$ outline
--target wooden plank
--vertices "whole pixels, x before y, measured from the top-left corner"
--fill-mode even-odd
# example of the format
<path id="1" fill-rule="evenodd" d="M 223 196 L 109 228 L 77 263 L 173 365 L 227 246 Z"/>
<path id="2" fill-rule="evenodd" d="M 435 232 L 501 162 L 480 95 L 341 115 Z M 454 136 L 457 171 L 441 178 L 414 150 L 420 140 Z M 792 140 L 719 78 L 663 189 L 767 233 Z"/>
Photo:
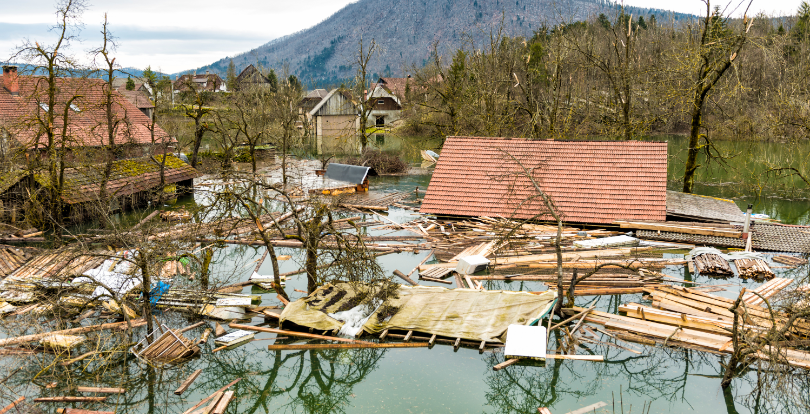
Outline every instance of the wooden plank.
<path id="1" fill-rule="evenodd" d="M 415 348 L 428 347 L 430 343 L 424 342 L 390 343 L 383 343 L 357 342 L 356 343 L 342 344 L 295 344 L 273 345 L 268 345 L 268 350 L 309 350 L 332 349 L 343 349 L 366 348 Z"/>
<path id="2" fill-rule="evenodd" d="M 600 402 L 575 410 L 571 411 L 565 414 L 584 414 L 593 412 L 597 409 L 607 406 L 608 404 L 604 402 Z"/>
<path id="3" fill-rule="evenodd" d="M 506 367 L 514 364 L 520 361 L 518 360 L 520 359 L 509 359 L 492 367 L 494 371 L 498 371 Z"/>
<path id="4" fill-rule="evenodd" d="M 669 224 L 638 222 L 616 221 L 615 224 L 619 224 L 621 228 L 626 228 L 646 230 L 662 231 L 678 233 L 703 235 L 721 237 L 740 238 L 743 232 L 731 229 L 725 230 L 710 227 L 696 226 L 689 226 Z"/>
<path id="5" fill-rule="evenodd" d="M 124 394 L 127 390 L 124 388 L 117 388 L 95 387 L 78 387 L 77 390 L 78 392 L 99 393 L 120 394 Z"/>
<path id="6" fill-rule="evenodd" d="M 433 334 L 428 342 L 429 346 L 432 346 L 434 343 L 436 339 L 437 335 L 435 334 Z"/>
<path id="7" fill-rule="evenodd" d="M 33 402 L 102 402 L 106 401 L 107 397 L 85 397 L 63 396 L 59 396 L 57 397 L 43 397 L 35 398 Z"/>
<path id="8" fill-rule="evenodd" d="M 273 333 L 306 338 L 344 342 L 353 344 L 358 343 L 373 344 L 370 342 L 360 341 L 351 339 L 313 334 L 299 332 L 272 328 L 245 325 L 234 323 L 230 323 L 229 326 L 235 329 L 250 330 L 260 332 Z"/>
<path id="9" fill-rule="evenodd" d="M 211 414 L 223 414 L 227 408 L 233 397 L 234 393 L 233 391 L 226 391 L 222 396 L 219 401 L 216 405 Z"/>
<path id="10" fill-rule="evenodd" d="M 121 322 L 109 323 L 84 327 L 49 332 L 3 339 L 0 339 L 0 347 L 4 347 L 10 345 L 15 345 L 39 340 L 52 335 L 72 335 L 110 329 L 121 328 L 127 328 L 127 321 Z M 146 322 L 142 319 L 130 321 L 135 327 L 135 323 Z"/>
<path id="11" fill-rule="evenodd" d="M 57 409 L 57 414 L 115 414 L 115 411 L 97 411 L 89 410 L 74 408 L 67 408 L 63 409 Z"/>
<path id="12" fill-rule="evenodd" d="M 182 395 L 197 378 L 201 373 L 203 369 L 197 369 L 182 383 L 178 389 L 174 391 L 174 395 Z"/>
<path id="13" fill-rule="evenodd" d="M 25 396 L 22 396 L 5 407 L 1 410 L 0 409 L 0 414 L 4 414 L 11 410 L 12 409 L 25 400 Z"/>
<path id="14" fill-rule="evenodd" d="M 408 283 L 414 286 L 418 286 L 418 283 L 414 281 L 400 271 L 398 270 L 394 270 L 393 273 L 395 275 L 406 281 Z"/>
<path id="15" fill-rule="evenodd" d="M 619 311 L 624 312 L 631 317 L 658 322 L 675 326 L 679 326 L 730 336 L 730 332 L 721 327 L 729 324 L 718 321 L 714 321 L 689 315 L 675 313 L 647 307 L 635 304 L 628 304 L 619 307 Z"/>
<path id="16" fill-rule="evenodd" d="M 635 247 L 631 248 L 611 249 L 573 252 L 567 252 L 562 254 L 563 261 L 571 261 L 578 260 L 582 258 L 588 258 L 617 256 L 630 254 L 634 254 L 635 252 L 653 249 L 653 247 Z M 527 263 L 536 262 L 548 262 L 557 260 L 556 253 L 551 253 L 547 254 L 518 256 L 514 257 L 498 258 L 492 261 L 491 265 Z M 455 268 L 457 263 L 438 263 L 440 264 L 424 265 L 419 267 L 420 271 L 436 267 L 451 268 Z"/>
<path id="17" fill-rule="evenodd" d="M 601 362 L 605 360 L 603 355 L 574 355 L 552 354 L 547 354 L 546 359 L 572 360 L 591 361 Z"/>
<path id="18" fill-rule="evenodd" d="M 216 391 L 208 397 L 207 397 L 194 406 L 185 411 L 183 414 L 189 414 L 210 400 L 216 397 L 218 393 L 220 395 L 225 391 L 232 386 L 239 382 L 243 378 L 237 378 L 237 379 Z"/>

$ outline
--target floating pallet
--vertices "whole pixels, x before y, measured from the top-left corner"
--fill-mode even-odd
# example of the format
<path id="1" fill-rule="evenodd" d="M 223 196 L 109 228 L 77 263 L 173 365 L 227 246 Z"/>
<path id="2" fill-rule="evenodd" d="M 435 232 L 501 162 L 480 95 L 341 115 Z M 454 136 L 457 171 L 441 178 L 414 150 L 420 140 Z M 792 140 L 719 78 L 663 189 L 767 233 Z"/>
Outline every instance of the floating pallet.
<path id="1" fill-rule="evenodd" d="M 445 268 L 435 267 L 424 271 L 420 271 L 419 274 L 422 277 L 427 277 L 432 278 L 443 279 L 450 276 L 450 274 L 455 270 L 452 268 Z"/>

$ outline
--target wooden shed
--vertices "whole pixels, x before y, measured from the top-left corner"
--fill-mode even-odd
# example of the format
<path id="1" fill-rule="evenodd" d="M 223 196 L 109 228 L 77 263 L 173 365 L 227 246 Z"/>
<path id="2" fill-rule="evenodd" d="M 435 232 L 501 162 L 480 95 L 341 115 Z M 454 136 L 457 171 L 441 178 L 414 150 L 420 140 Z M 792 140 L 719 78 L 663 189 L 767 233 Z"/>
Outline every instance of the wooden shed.
<path id="1" fill-rule="evenodd" d="M 315 138 L 315 148 L 318 154 L 349 153 L 359 153 L 361 149 L 358 133 L 360 126 L 360 119 L 357 107 L 348 92 L 337 89 L 333 89 L 309 112 L 314 126 Z"/>

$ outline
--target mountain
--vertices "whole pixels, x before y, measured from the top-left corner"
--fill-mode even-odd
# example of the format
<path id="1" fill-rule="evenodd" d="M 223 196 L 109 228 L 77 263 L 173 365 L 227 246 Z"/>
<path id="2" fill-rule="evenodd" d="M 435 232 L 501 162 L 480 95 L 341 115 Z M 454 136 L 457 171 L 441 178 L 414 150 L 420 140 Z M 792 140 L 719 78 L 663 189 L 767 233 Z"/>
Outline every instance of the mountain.
<path id="1" fill-rule="evenodd" d="M 616 3 L 606 0 L 361 0 L 348 5 L 320 23 L 308 29 L 277 39 L 248 52 L 226 58 L 197 69 L 198 72 L 208 70 L 224 75 L 232 58 L 238 71 L 250 64 L 273 68 L 278 73 L 285 65 L 304 82 L 320 84 L 334 84 L 353 76 L 352 60 L 357 51 L 360 38 L 367 42 L 373 39 L 381 46 L 381 52 L 373 59 L 371 70 L 375 75 L 390 76 L 403 76 L 411 65 L 422 66 L 430 57 L 434 43 L 438 44 L 440 54 L 451 53 L 462 45 L 466 35 L 472 36 L 478 46 L 488 36 L 491 30 L 497 30 L 503 21 L 504 34 L 508 35 L 529 37 L 541 26 L 554 26 L 562 21 L 569 22 L 591 18 L 601 13 L 614 18 L 619 8 Z M 690 16 L 662 10 L 625 7 L 626 13 L 640 16 L 656 15 L 656 19 L 685 18 Z"/>

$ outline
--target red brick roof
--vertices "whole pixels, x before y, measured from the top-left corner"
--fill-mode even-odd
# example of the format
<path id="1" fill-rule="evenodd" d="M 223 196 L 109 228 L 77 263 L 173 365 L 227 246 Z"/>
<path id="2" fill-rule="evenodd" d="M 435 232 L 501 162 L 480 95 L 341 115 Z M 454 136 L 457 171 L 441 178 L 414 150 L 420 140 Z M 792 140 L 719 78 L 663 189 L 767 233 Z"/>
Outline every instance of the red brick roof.
<path id="1" fill-rule="evenodd" d="M 399 78 L 381 77 L 378 83 L 385 86 L 395 95 L 403 99 L 405 98 L 406 85 L 410 82 L 413 88 L 413 83 L 411 78 Z M 373 90 L 376 84 L 372 84 L 371 90 Z"/>
<path id="2" fill-rule="evenodd" d="M 66 104 L 72 97 L 77 97 L 73 102 L 73 109 L 68 109 L 68 130 L 65 145 L 69 147 L 92 146 L 99 146 L 107 142 L 106 112 L 104 107 L 105 95 L 105 83 L 102 79 L 57 78 L 58 91 L 55 108 L 57 135 L 62 136 L 63 116 Z M 10 92 L 0 87 L 0 125 L 9 130 L 16 140 L 22 144 L 31 147 L 38 141 L 41 145 L 47 143 L 47 138 L 40 132 L 37 120 L 45 120 L 45 108 L 48 101 L 47 90 L 47 81 L 44 77 L 19 76 L 20 92 L 19 96 L 12 96 Z M 116 144 L 151 144 L 150 119 L 131 102 L 124 98 L 119 92 L 114 90 L 113 94 L 114 100 L 113 111 L 116 120 L 126 120 L 118 125 L 116 138 Z M 168 143 L 173 141 L 163 129 L 156 125 L 155 138 L 157 143 Z M 4 84 L 0 75 L 0 85 Z"/>
<path id="3" fill-rule="evenodd" d="M 135 89 L 131 90 L 127 90 L 125 85 L 120 87 L 117 89 L 119 93 L 132 103 L 139 109 L 154 109 L 154 105 L 152 103 L 148 94 L 144 91 L 140 89 L 141 84 L 136 84 Z"/>
<path id="4" fill-rule="evenodd" d="M 642 220 L 666 220 L 667 142 L 617 141 L 565 141 L 467 137 L 447 137 L 421 207 L 421 212 L 446 215 L 529 218 L 546 211 L 541 200 L 525 203 L 526 199 L 537 194 L 529 180 L 525 176 L 518 176 L 520 166 L 506 154 L 512 155 L 533 172 L 535 179 L 563 215 L 563 221 L 582 223 L 609 223 L 619 219 Z"/>

